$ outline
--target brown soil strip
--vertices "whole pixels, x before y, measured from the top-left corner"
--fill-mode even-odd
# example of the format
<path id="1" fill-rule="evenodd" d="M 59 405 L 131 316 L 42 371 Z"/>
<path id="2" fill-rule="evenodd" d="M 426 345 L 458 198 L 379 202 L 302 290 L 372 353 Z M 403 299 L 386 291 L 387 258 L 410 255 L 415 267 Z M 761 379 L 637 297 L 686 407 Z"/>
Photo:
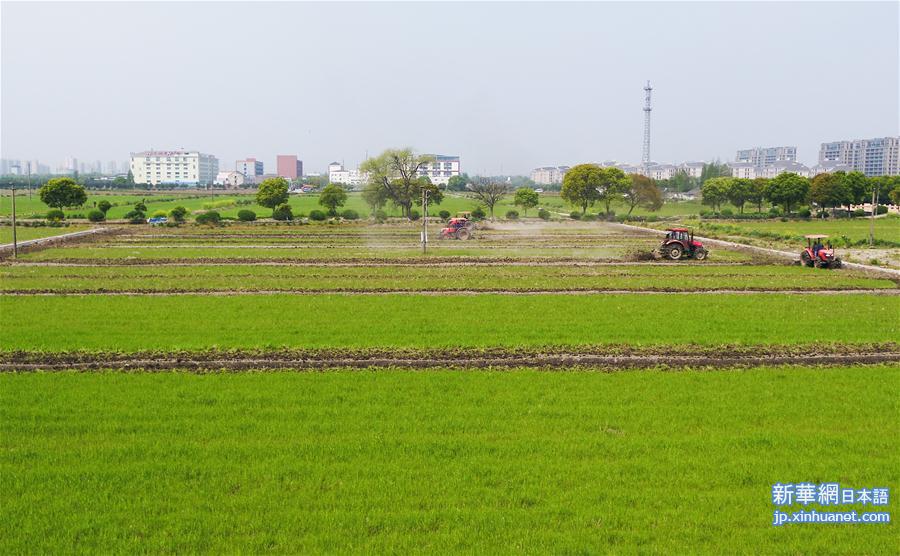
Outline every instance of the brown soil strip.
<path id="1" fill-rule="evenodd" d="M 414 349 L 324 350 L 277 350 L 142 352 L 127 354 L 112 352 L 68 352 L 64 353 L 8 352 L 0 354 L 0 372 L 118 369 L 215 371 L 230 370 L 364 368 L 382 367 L 401 368 L 493 368 L 534 367 L 554 369 L 587 367 L 605 369 L 624 369 L 658 367 L 682 368 L 729 367 L 793 364 L 810 366 L 891 363 L 900 363 L 900 344 L 888 343 L 871 345 L 779 346 L 682 346 L 647 348 L 633 348 L 625 346 L 531 349 L 472 349 L 418 350 Z"/>
<path id="2" fill-rule="evenodd" d="M 22 266 L 70 266 L 74 267 L 165 266 L 307 266 L 356 267 L 387 266 L 419 266 L 423 265 L 449 267 L 464 265 L 469 266 L 505 266 L 526 264 L 532 266 L 684 266 L 692 265 L 715 266 L 759 266 L 757 262 L 702 262 L 632 261 L 603 259 L 543 258 L 528 257 L 518 258 L 472 257 L 399 258 L 311 259 L 292 260 L 257 258 L 250 259 L 240 258 L 202 258 L 142 259 L 101 259 L 61 258 L 50 261 L 21 261 L 14 264 Z"/>

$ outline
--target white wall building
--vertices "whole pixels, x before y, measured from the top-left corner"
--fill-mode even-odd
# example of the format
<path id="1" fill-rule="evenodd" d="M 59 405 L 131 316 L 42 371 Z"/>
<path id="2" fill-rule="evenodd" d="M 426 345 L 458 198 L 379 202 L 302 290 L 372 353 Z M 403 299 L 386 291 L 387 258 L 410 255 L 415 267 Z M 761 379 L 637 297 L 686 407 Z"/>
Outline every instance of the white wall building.
<path id="1" fill-rule="evenodd" d="M 259 161 L 254 158 L 248 158 L 246 159 L 236 161 L 235 167 L 235 171 L 241 173 L 247 183 L 258 183 L 260 176 L 264 175 L 264 166 L 262 161 Z"/>
<path id="2" fill-rule="evenodd" d="M 757 166 L 748 162 L 735 162 L 730 165 L 732 172 L 732 178 L 753 179 L 757 178 Z"/>
<path id="3" fill-rule="evenodd" d="M 213 184 L 218 173 L 218 160 L 215 156 L 194 151 L 177 151 L 147 151 L 131 153 L 130 168 L 136 184 L 148 184 L 152 185 L 167 184 L 202 186 Z"/>
<path id="4" fill-rule="evenodd" d="M 803 177 L 810 177 L 810 169 L 806 166 L 796 162 L 784 161 L 768 165 L 756 167 L 756 177 L 768 178 L 770 179 L 775 177 L 782 173 L 788 172 L 797 174 Z"/>
<path id="5" fill-rule="evenodd" d="M 562 183 L 565 174 L 570 167 L 568 166 L 549 166 L 536 168 L 531 171 L 531 180 L 540 185 L 545 185 L 558 184 Z"/>
<path id="6" fill-rule="evenodd" d="M 247 178 L 240 172 L 235 170 L 236 171 L 230 171 L 218 172 L 215 181 L 215 185 L 223 186 L 230 189 L 232 188 L 236 189 L 241 187 L 247 182 Z"/>
<path id="7" fill-rule="evenodd" d="M 735 161 L 741 163 L 749 163 L 756 166 L 763 166 L 773 164 L 777 162 L 790 161 L 796 162 L 797 147 L 793 146 L 785 146 L 781 147 L 758 147 L 750 149 L 737 150 Z"/>
<path id="8" fill-rule="evenodd" d="M 900 175 L 900 137 L 885 137 L 879 138 L 822 143 L 819 152 L 819 164 L 830 162 L 838 162 L 849 166 L 854 170 L 862 172 L 867 176 Z"/>
<path id="9" fill-rule="evenodd" d="M 354 170 L 345 169 L 341 163 L 333 162 L 328 167 L 328 173 L 329 183 L 341 184 L 353 188 L 359 188 L 367 182 L 368 178 L 368 174 L 360 172 L 358 168 Z"/>
<path id="10" fill-rule="evenodd" d="M 434 185 L 446 185 L 451 177 L 460 175 L 460 157 L 448 155 L 431 155 L 435 159 L 432 163 L 424 165 L 419 169 L 418 176 L 428 176 Z"/>

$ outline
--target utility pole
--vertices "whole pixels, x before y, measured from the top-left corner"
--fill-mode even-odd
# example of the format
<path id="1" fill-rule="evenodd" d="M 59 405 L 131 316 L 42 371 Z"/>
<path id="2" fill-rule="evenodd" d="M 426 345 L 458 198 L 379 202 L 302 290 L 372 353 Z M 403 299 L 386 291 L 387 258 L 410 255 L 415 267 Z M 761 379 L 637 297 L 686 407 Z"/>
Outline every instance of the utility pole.
<path id="1" fill-rule="evenodd" d="M 650 132 L 651 102 L 651 96 L 652 88 L 649 79 L 644 87 L 645 95 L 645 102 L 643 110 L 645 115 L 644 120 L 644 133 L 643 140 L 642 163 L 642 168 L 645 176 L 649 175 L 650 157 Z"/>
<path id="2" fill-rule="evenodd" d="M 422 204 L 423 212 L 423 226 L 421 234 L 421 240 L 422 244 L 423 254 L 427 254 L 427 245 L 428 241 L 427 232 L 427 219 L 428 215 L 427 210 L 427 202 L 428 190 L 423 188 Z"/>
<path id="3" fill-rule="evenodd" d="M 13 182 L 11 191 L 12 195 L 11 203 L 12 209 L 12 229 L 13 251 L 13 258 L 17 260 L 17 242 L 16 219 L 16 192 L 15 185 Z"/>

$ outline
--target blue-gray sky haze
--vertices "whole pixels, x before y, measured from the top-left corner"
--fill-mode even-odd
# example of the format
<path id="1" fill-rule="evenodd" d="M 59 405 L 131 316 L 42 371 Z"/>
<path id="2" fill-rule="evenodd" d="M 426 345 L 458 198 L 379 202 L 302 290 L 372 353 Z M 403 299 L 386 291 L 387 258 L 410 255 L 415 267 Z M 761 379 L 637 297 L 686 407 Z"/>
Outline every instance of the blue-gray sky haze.
<path id="1" fill-rule="evenodd" d="M 55 167 L 68 155 L 89 161 L 125 160 L 131 150 L 184 147 L 218 155 L 222 168 L 231 168 L 235 159 L 256 156 L 272 171 L 275 154 L 298 153 L 309 171 L 322 171 L 330 160 L 345 160 L 349 167 L 387 147 L 413 146 L 419 151 L 461 155 L 463 170 L 474 173 L 525 173 L 537 166 L 611 160 L 638 162 L 641 156 L 643 83 L 653 81 L 652 158 L 662 162 L 734 157 L 735 149 L 757 146 L 798 145 L 800 161 L 814 164 L 820 141 L 898 135 L 900 114 L 898 35 L 900 2 L 702 3 L 18 3 L 3 2 L 0 148 L 4 158 L 36 159 Z"/>

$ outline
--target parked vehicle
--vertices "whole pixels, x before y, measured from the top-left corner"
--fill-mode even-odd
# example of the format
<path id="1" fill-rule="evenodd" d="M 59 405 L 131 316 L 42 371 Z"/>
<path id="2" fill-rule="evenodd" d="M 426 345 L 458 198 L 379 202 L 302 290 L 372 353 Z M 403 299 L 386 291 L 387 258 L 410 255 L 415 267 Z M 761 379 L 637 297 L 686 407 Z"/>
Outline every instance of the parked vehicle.
<path id="1" fill-rule="evenodd" d="M 153 225 L 163 225 L 167 223 L 169 218 L 165 217 L 152 217 L 148 219 L 147 218 L 147 223 Z"/>

